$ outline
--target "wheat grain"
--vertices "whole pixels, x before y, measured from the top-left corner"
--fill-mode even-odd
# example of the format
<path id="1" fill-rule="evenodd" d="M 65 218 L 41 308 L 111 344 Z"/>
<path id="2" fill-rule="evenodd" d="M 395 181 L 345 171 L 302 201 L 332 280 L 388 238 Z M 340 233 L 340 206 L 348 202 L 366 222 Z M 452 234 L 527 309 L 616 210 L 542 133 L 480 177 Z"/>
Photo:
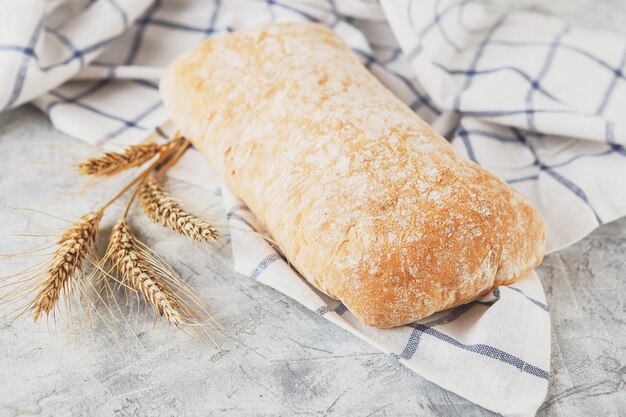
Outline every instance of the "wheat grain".
<path id="1" fill-rule="evenodd" d="M 119 273 L 124 284 L 140 293 L 152 306 L 156 312 L 165 318 L 171 324 L 178 326 L 185 323 L 177 297 L 167 286 L 152 267 L 144 254 L 139 242 L 132 233 L 124 217 L 115 226 L 112 231 L 108 249 L 105 257 L 110 259 L 112 264 Z"/>
<path id="2" fill-rule="evenodd" d="M 45 279 L 39 292 L 32 303 L 35 322 L 43 312 L 49 314 L 54 308 L 57 303 L 62 292 L 82 269 L 83 262 L 93 248 L 98 232 L 98 225 L 103 213 L 99 211 L 86 214 L 64 232 L 58 242 L 59 247 L 55 252 L 54 256 L 48 267 Z"/>
<path id="3" fill-rule="evenodd" d="M 219 235 L 216 229 L 207 221 L 191 213 L 185 209 L 160 186 L 156 177 L 153 174 L 144 181 L 139 190 L 139 197 L 143 208 L 145 212 L 151 220 L 168 228 L 178 233 L 198 241 L 205 242 L 213 241 L 218 239 Z"/>
<path id="4" fill-rule="evenodd" d="M 102 176 L 111 176 L 128 169 L 142 165 L 152 158 L 163 149 L 163 145 L 158 145 L 155 143 L 146 143 L 130 146 L 120 153 L 114 152 L 109 152 L 102 156 L 88 159 L 88 160 L 78 165 L 79 172 L 83 175 Z"/>

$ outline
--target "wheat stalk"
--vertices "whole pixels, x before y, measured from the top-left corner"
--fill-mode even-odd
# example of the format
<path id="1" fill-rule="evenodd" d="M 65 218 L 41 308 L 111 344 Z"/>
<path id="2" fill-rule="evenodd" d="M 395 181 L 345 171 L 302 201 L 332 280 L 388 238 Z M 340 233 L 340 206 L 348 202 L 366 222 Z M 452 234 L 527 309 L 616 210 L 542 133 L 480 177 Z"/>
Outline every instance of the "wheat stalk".
<path id="1" fill-rule="evenodd" d="M 185 323 L 176 295 L 168 289 L 165 283 L 151 265 L 139 242 L 132 233 L 125 218 L 121 218 L 112 230 L 109 245 L 105 258 L 109 258 L 114 267 L 121 276 L 123 284 L 139 292 L 152 306 L 156 312 L 165 317 L 169 323 L 178 326 Z"/>
<path id="2" fill-rule="evenodd" d="M 81 175 L 104 176 L 111 176 L 128 169 L 142 165 L 152 158 L 163 149 L 164 146 L 169 146 L 169 144 L 159 145 L 150 142 L 150 143 L 141 144 L 129 146 L 122 153 L 112 152 L 108 152 L 103 156 L 91 158 L 77 166 Z"/>
<path id="3" fill-rule="evenodd" d="M 35 322 L 43 312 L 49 314 L 57 303 L 62 292 L 82 269 L 83 262 L 93 248 L 98 232 L 98 224 L 102 217 L 103 211 L 99 211 L 86 214 L 64 232 L 58 242 L 58 247 L 47 270 L 46 277 L 39 292 L 32 303 Z"/>
<path id="4" fill-rule="evenodd" d="M 186 211 L 160 187 L 152 172 L 164 172 L 181 157 L 190 144 L 182 137 L 175 135 L 168 143 L 161 145 L 150 143 L 128 147 L 123 153 L 109 153 L 99 158 L 93 158 L 79 165 L 80 172 L 87 175 L 106 176 L 113 175 L 126 169 L 140 166 L 154 158 L 150 165 L 96 211 L 84 215 L 64 232 L 57 242 L 58 246 L 51 261 L 36 266 L 11 277 L 0 278 L 0 281 L 15 277 L 13 295 L 0 297 L 0 302 L 19 299 L 21 295 L 36 291 L 36 297 L 19 307 L 19 312 L 34 311 L 35 322 L 44 313 L 48 316 L 61 302 L 65 303 L 69 320 L 75 319 L 73 306 L 83 306 L 81 299 L 87 296 L 91 288 L 96 290 L 93 279 L 99 279 L 96 283 L 106 284 L 109 291 L 105 295 L 108 299 L 115 290 L 108 285 L 112 279 L 128 289 L 151 305 L 154 311 L 176 326 L 192 326 L 196 329 L 204 328 L 206 319 L 209 315 L 202 302 L 165 262 L 134 236 L 126 220 L 127 213 L 135 197 L 141 195 L 142 205 L 152 219 L 183 235 L 205 242 L 217 239 L 217 231 L 206 221 Z M 84 276 L 83 265 L 92 253 L 104 211 L 133 187 L 137 189 L 128 201 L 121 218 L 112 230 L 105 256 L 95 263 L 92 275 Z M 91 321 L 91 312 L 84 312 L 85 317 Z M 96 307 L 88 299 L 86 305 Z M 117 274 L 110 275 L 111 270 L 116 270 Z M 104 268 L 107 264 L 111 265 L 111 269 Z M 100 301 L 106 301 L 99 294 Z"/>
<path id="5" fill-rule="evenodd" d="M 151 220 L 168 228 L 179 234 L 181 234 L 198 241 L 205 242 L 213 241 L 219 239 L 219 234 L 215 228 L 207 221 L 186 210 L 160 186 L 156 177 L 152 174 L 141 184 L 138 193 L 143 210 Z"/>

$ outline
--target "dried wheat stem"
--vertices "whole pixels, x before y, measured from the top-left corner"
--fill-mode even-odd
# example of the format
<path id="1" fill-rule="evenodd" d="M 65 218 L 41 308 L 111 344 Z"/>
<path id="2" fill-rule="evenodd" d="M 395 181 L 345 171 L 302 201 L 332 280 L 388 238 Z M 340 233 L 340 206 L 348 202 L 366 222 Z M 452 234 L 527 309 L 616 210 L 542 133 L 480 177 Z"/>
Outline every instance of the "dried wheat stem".
<path id="1" fill-rule="evenodd" d="M 110 257 L 112 263 L 121 276 L 124 284 L 138 291 L 153 307 L 160 315 L 165 317 L 170 324 L 177 325 L 185 324 L 175 295 L 168 289 L 166 285 L 150 265 L 138 244 L 125 219 L 121 219 L 113 228 L 106 257 Z"/>
<path id="2" fill-rule="evenodd" d="M 205 242 L 213 241 L 218 239 L 219 235 L 216 229 L 207 221 L 191 213 L 185 209 L 160 186 L 156 177 L 152 175 L 147 177 L 140 186 L 138 193 L 143 209 L 150 219 L 178 233 L 198 241 Z"/>
<path id="3" fill-rule="evenodd" d="M 81 175 L 105 176 L 111 176 L 128 169 L 142 165 L 159 153 L 167 144 L 161 145 L 154 143 L 147 143 L 130 146 L 120 153 L 114 152 L 108 152 L 103 156 L 91 158 L 77 166 Z"/>
<path id="4" fill-rule="evenodd" d="M 104 210 L 112 204 L 123 195 L 131 188 L 139 182 L 143 181 L 156 168 L 164 161 L 168 159 L 181 142 L 185 140 L 183 137 L 176 137 L 178 138 L 165 144 L 167 147 L 161 151 L 159 157 L 146 169 L 142 173 L 136 177 L 114 196 L 105 203 L 99 210 Z M 134 198 L 134 193 L 129 202 L 129 206 Z M 127 208 L 124 212 L 124 218 L 128 210 L 128 205 Z"/>
<path id="5" fill-rule="evenodd" d="M 82 269 L 83 262 L 93 248 L 98 232 L 98 224 L 102 217 L 103 211 L 87 213 L 65 231 L 58 242 L 59 246 L 51 262 L 41 289 L 32 304 L 34 311 L 34 321 L 38 319 L 42 313 L 49 314 L 56 305 L 61 293 Z"/>
<path id="6" fill-rule="evenodd" d="M 156 174 L 157 176 L 167 171 L 172 166 L 177 163 L 179 159 L 183 156 L 187 149 L 191 146 L 191 142 L 184 138 L 175 154 L 170 158 L 162 165 L 158 166 L 156 170 Z"/>
<path id="7" fill-rule="evenodd" d="M 126 192 L 133 185 L 138 182 L 142 182 L 155 170 L 157 175 L 164 172 L 183 155 L 190 144 L 184 137 L 179 137 L 177 141 L 173 143 L 171 148 L 166 151 L 162 152 L 160 157 L 147 169 L 123 190 L 117 195 L 119 196 Z M 122 214 L 122 218 L 126 218 L 131 207 L 141 188 L 141 184 L 139 185 L 127 202 Z M 105 207 L 111 204 L 111 200 Z"/>

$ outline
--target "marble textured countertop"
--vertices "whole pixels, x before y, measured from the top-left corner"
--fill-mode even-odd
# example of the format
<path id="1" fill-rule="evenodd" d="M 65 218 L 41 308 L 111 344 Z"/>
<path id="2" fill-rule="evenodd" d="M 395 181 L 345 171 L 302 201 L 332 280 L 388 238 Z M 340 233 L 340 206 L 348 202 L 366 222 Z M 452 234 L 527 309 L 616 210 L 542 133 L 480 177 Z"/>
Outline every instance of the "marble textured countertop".
<path id="1" fill-rule="evenodd" d="M 135 212 L 131 221 L 145 240 L 173 266 L 210 306 L 211 313 L 222 329 L 213 334 L 216 344 L 194 339 L 161 324 L 131 322 L 132 330 L 123 323 L 110 323 L 111 330 L 96 322 L 93 341 L 88 336 L 76 342 L 68 341 L 62 320 L 54 330 L 25 316 L 12 323 L 0 321 L 0 416 L 205 416 L 212 415 L 389 416 L 485 416 L 489 412 L 417 376 L 378 351 L 277 292 L 234 272 L 228 238 L 208 252 L 151 224 Z M 552 322 L 552 375 L 547 398 L 538 415 L 542 416 L 626 415 L 626 322 L 624 280 L 626 269 L 626 218 L 598 229 L 584 240 L 545 259 L 538 272 L 546 291 Z M 0 253 L 18 252 L 53 241 L 66 223 L 43 212 L 71 220 L 96 207 L 115 192 L 113 183 L 97 184 L 86 189 L 69 165 L 92 151 L 82 143 L 54 130 L 44 116 L 29 106 L 0 115 Z M 219 196 L 173 180 L 168 186 L 179 197 L 192 192 L 198 205 L 193 209 L 224 223 Z M 17 272 L 42 259 L 26 257 L 0 258 L 0 276 Z M 121 206 L 120 202 L 102 222 L 110 227 Z M 11 309 L 0 305 L 0 317 Z M 26 211 L 18 208 L 33 208 L 40 211 Z"/>

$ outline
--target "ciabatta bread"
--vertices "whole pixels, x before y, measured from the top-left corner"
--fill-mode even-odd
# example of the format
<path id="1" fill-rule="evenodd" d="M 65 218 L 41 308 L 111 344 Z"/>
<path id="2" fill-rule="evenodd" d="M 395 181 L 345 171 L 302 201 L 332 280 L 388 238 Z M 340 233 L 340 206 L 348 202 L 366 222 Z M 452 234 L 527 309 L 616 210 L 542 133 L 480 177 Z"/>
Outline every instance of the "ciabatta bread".
<path id="1" fill-rule="evenodd" d="M 214 37 L 169 65 L 160 83 L 161 94 L 177 127 L 200 151 L 265 226 L 293 266 L 315 287 L 344 303 L 352 313 L 366 324 L 384 328 L 406 324 L 441 310 L 474 300 L 497 286 L 516 282 L 541 262 L 544 248 L 544 228 L 537 210 L 514 189 L 474 163 L 456 155 L 451 146 L 377 80 L 332 31 L 316 24 L 278 24 L 263 29 Z"/>

